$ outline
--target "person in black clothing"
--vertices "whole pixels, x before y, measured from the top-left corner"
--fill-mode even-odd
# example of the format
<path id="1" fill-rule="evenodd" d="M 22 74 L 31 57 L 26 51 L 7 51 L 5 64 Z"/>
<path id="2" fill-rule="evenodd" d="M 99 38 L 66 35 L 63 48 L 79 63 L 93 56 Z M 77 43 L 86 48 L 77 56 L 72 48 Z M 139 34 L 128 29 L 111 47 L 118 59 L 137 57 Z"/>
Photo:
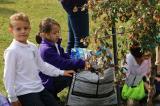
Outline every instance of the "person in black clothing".
<path id="1" fill-rule="evenodd" d="M 79 41 L 89 35 L 89 23 L 88 6 L 88 1 L 86 0 L 61 0 L 61 3 L 63 7 L 67 13 L 68 17 L 68 27 L 69 31 L 68 36 L 68 41 L 67 52 L 70 54 L 72 48 L 76 47 L 85 48 L 87 47 L 81 42 Z"/>

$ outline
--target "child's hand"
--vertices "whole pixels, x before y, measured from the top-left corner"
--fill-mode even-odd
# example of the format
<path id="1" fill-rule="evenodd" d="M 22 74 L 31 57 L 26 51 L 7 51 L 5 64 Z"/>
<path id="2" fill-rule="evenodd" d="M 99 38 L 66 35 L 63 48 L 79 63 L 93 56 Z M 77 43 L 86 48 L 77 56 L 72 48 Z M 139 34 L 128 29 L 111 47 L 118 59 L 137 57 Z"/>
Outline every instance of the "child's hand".
<path id="1" fill-rule="evenodd" d="M 91 66 L 88 61 L 85 61 L 85 70 L 89 70 L 91 67 Z"/>
<path id="2" fill-rule="evenodd" d="M 63 76 L 72 77 L 73 73 L 76 73 L 72 70 L 69 71 L 68 69 L 67 72 L 65 69 L 64 74 Z"/>
<path id="3" fill-rule="evenodd" d="M 159 83 L 160 81 L 160 77 L 155 77 L 155 78 Z"/>
<path id="4" fill-rule="evenodd" d="M 12 101 L 11 106 L 22 106 L 19 100 L 15 102 L 13 102 Z"/>

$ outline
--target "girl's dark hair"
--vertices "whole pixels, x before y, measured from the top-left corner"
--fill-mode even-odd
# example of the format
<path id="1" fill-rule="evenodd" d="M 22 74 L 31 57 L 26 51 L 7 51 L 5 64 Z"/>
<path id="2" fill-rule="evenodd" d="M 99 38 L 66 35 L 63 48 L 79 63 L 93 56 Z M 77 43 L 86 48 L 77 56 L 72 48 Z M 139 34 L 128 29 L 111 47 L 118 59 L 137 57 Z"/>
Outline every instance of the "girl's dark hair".
<path id="1" fill-rule="evenodd" d="M 43 35 L 40 33 L 50 33 L 52 30 L 52 26 L 55 25 L 59 26 L 60 27 L 59 23 L 54 20 L 55 19 L 50 18 L 47 18 L 43 19 L 39 25 L 39 32 L 36 36 L 36 41 L 39 45 L 41 43 Z"/>
<path id="2" fill-rule="evenodd" d="M 143 52 L 141 47 L 140 47 L 138 43 L 135 44 L 134 43 L 131 47 L 130 45 L 130 51 L 132 55 L 136 58 L 141 58 L 143 56 L 144 52 Z"/>
<path id="3" fill-rule="evenodd" d="M 35 38 L 36 41 L 39 45 L 41 43 L 42 39 L 40 35 L 40 33 L 38 33 Z"/>

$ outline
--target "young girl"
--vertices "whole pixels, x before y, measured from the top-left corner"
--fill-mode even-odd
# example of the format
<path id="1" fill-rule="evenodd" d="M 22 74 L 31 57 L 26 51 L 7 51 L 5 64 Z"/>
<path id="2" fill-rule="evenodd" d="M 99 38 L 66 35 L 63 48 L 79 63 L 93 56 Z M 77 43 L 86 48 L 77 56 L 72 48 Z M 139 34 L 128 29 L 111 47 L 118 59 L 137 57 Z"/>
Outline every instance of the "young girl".
<path id="1" fill-rule="evenodd" d="M 137 97 L 137 92 L 139 91 L 134 92 L 135 90 L 133 92 L 133 89 L 138 89 L 135 87 L 140 86 L 142 86 L 139 84 L 142 84 L 143 88 L 141 89 L 145 89 L 144 88 L 148 91 L 149 89 L 148 85 L 145 81 L 143 82 L 142 82 L 145 76 L 146 76 L 150 73 L 151 65 L 151 59 L 150 57 L 146 57 L 142 51 L 140 46 L 138 45 L 132 45 L 130 48 L 130 52 L 131 53 L 127 54 L 126 58 L 127 66 L 126 64 L 127 71 L 127 75 L 126 82 L 128 89 L 128 91 L 126 88 L 127 91 L 124 91 L 125 87 L 123 87 L 122 92 L 122 97 L 130 101 L 130 100 L 133 101 L 139 100 L 141 98 L 142 100 L 144 96 L 145 98 L 145 92 L 140 94 L 138 94 L 142 96 L 139 98 L 135 98 L 135 94 Z M 131 106 L 134 105 L 129 103 L 131 102 L 128 102 L 129 104 L 127 104 Z M 126 86 L 125 84 L 124 86 Z M 127 93 L 128 92 L 128 95 Z"/>
<path id="2" fill-rule="evenodd" d="M 37 40 L 40 44 L 39 49 L 42 59 L 46 62 L 58 68 L 63 70 L 63 69 L 67 70 L 68 69 L 73 69 L 73 70 L 85 68 L 85 61 L 81 60 L 82 59 L 75 60 L 70 58 L 70 56 L 66 53 L 65 53 L 63 48 L 60 45 L 61 41 L 60 30 L 60 25 L 54 20 L 50 18 L 43 19 L 39 26 L 40 30 L 39 31 L 39 36 L 36 37 L 38 38 Z M 57 94 L 59 92 L 65 88 L 65 87 L 70 85 L 72 79 L 67 77 L 60 77 L 54 78 L 56 77 L 50 77 L 41 73 L 40 72 L 40 76 L 42 80 L 44 83 L 44 85 L 48 91 L 52 93 L 55 97 L 56 98 L 58 99 Z M 40 38 L 41 36 L 42 38 L 42 39 Z"/>
<path id="3" fill-rule="evenodd" d="M 9 47 L 5 50 L 4 55 L 4 61 L 5 59 L 4 68 L 4 83 L 6 90 L 8 94 L 9 100 L 11 102 L 12 106 L 58 106 L 58 104 L 53 96 L 49 94 L 47 90 L 45 90 L 42 84 L 41 80 L 39 76 L 39 71 L 41 71 L 46 74 L 52 76 L 72 76 L 73 72 L 74 71 L 64 71 L 60 70 L 49 64 L 44 62 L 43 61 L 39 55 L 37 47 L 32 43 L 27 40 L 29 36 L 30 28 L 30 22 L 28 16 L 22 13 L 16 13 L 10 17 L 10 24 L 9 29 L 12 34 L 14 38 L 12 42 Z"/>

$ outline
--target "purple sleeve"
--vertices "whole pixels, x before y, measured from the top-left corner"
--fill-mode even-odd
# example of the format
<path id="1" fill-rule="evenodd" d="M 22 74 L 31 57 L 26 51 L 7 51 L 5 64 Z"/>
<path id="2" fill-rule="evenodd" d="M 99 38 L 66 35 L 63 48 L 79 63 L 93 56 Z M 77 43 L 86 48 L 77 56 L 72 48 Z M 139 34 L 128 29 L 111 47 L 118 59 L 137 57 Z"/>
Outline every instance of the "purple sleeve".
<path id="1" fill-rule="evenodd" d="M 79 59 L 78 60 L 70 59 L 63 57 L 56 53 L 52 48 L 50 48 L 46 49 L 46 50 L 43 57 L 41 58 L 45 59 L 43 60 L 49 63 L 50 64 L 54 65 L 56 67 L 61 69 L 62 70 L 78 69 L 81 69 L 85 67 L 85 62 L 83 60 Z"/>
<path id="2" fill-rule="evenodd" d="M 71 59 L 69 54 L 64 52 L 64 50 L 59 44 L 59 49 L 61 52 L 61 56 L 67 59 Z"/>

